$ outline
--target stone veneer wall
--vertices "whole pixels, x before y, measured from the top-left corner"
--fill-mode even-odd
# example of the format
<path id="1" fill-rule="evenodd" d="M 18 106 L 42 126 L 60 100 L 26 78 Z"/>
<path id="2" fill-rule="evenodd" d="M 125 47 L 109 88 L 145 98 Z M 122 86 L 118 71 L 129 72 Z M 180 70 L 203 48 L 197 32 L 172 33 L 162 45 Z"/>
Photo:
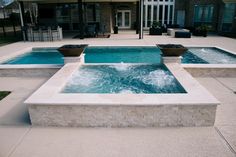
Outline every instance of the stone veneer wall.
<path id="1" fill-rule="evenodd" d="M 109 34 L 112 30 L 112 8 L 110 3 L 100 3 L 101 8 L 100 13 L 101 21 L 100 19 L 101 24 L 105 26 L 105 32 L 109 32 Z"/>
<path id="2" fill-rule="evenodd" d="M 33 126 L 44 126 L 77 127 L 175 127 L 188 126 L 186 127 L 195 126 L 213 126 L 215 121 L 216 105 L 206 105 L 208 104 L 200 105 L 195 104 L 193 105 L 155 105 L 151 106 L 143 104 L 142 106 L 128 105 L 71 105 L 67 104 L 63 105 L 55 105 L 51 104 L 47 105 L 46 104 L 42 105 L 38 104 L 39 105 L 29 105 L 29 111 L 31 122 Z"/>

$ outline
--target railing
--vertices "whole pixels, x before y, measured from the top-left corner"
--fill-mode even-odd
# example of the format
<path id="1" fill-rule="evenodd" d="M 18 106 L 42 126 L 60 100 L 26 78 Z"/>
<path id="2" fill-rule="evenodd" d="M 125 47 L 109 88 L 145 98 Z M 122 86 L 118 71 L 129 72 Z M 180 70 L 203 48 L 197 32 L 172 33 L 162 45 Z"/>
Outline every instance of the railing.
<path id="1" fill-rule="evenodd" d="M 52 29 L 51 27 L 46 28 L 48 29 L 40 28 L 40 27 L 36 29 L 35 29 L 31 27 L 30 26 L 27 30 L 27 36 L 29 41 L 49 41 L 62 40 L 63 38 L 62 32 L 62 28 L 60 28 L 59 25 L 56 29 Z"/>

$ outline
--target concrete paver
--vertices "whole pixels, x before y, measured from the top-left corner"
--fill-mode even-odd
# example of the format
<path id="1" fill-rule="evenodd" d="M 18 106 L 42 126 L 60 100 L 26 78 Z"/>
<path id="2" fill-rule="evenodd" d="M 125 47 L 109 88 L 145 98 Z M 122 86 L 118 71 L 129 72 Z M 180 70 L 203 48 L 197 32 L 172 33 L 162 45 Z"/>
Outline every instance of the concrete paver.
<path id="1" fill-rule="evenodd" d="M 116 128 L 111 129 L 107 128 L 32 128 L 25 138 L 16 150 L 12 153 L 11 157 L 32 157 L 53 156 L 68 157 L 66 156 L 74 157 L 78 156 L 83 157 L 96 157 L 100 156 L 105 157 L 129 157 L 133 156 L 138 157 L 145 157 L 143 156 L 154 157 L 158 156 L 160 157 L 175 156 L 188 157 L 186 156 L 216 157 L 214 156 L 229 157 L 234 156 L 232 152 L 228 149 L 226 144 L 221 140 L 213 127 L 205 127 L 201 128 L 196 128 L 133 128 L 124 128 L 120 129 Z"/>
<path id="2" fill-rule="evenodd" d="M 196 78 L 208 91 L 214 95 L 217 99 L 223 103 L 230 104 L 236 104 L 236 95 L 230 90 L 226 87 L 220 82 L 219 83 L 218 78 L 214 79 L 216 78 L 207 77 L 203 78 L 198 77 L 200 78 Z"/>
<path id="3" fill-rule="evenodd" d="M 21 141 L 25 135 L 26 135 L 30 128 L 29 127 L 25 127 L 19 126 L 20 127 L 12 126 L 0 126 L 0 157 L 7 157 L 9 156 L 11 152 L 13 152 L 16 147 Z"/>
<path id="4" fill-rule="evenodd" d="M 228 88 L 230 89 L 236 94 L 236 78 L 217 78 L 217 80 L 221 82 L 223 84 Z M 234 96 L 236 97 L 236 95 Z"/>
<path id="5" fill-rule="evenodd" d="M 217 126 L 217 128 L 218 128 L 220 132 L 224 137 L 230 145 L 234 151 L 235 153 L 236 151 L 236 125 L 228 125 L 226 126 Z"/>
<path id="6" fill-rule="evenodd" d="M 236 125 L 236 115 L 235 117 L 236 109 L 236 97 L 234 93 L 218 81 L 218 78 L 196 78 L 200 83 L 216 97 L 221 103 L 222 104 L 217 107 L 217 111 L 215 124 L 216 126 L 221 125 Z"/>
<path id="7" fill-rule="evenodd" d="M 26 78 L 6 77 L 1 77 L 0 80 L 0 89 L 2 90 L 11 91 L 13 92 L 1 101 L 0 102 L 0 125 L 29 125 L 30 123 L 29 117 L 28 110 L 27 106 L 23 103 L 26 98 L 30 95 L 31 95 L 34 90 L 38 89 L 48 78 Z"/>
<path id="8" fill-rule="evenodd" d="M 236 144 L 236 115 L 236 98 L 234 93 L 235 89 L 235 78 L 197 78 L 197 80 L 211 92 L 222 103 L 217 109 L 215 125 L 223 136 L 223 139 L 213 127 L 173 128 L 84 128 L 30 128 L 27 109 L 23 102 L 30 94 L 49 78 L 10 78 L 2 77 L 0 80 L 0 89 L 13 91 L 13 93 L 0 102 L 0 157 L 28 157 L 75 156 L 85 157 L 94 156 L 120 156 L 130 156 L 149 156 L 147 157 L 158 156 L 204 156 L 208 157 L 215 156 L 227 157 L 236 156 L 229 147 L 228 144 L 235 150 Z M 138 40 L 138 35 L 134 34 L 122 34 L 121 32 L 117 35 L 113 35 L 108 39 L 101 39 L 93 38 L 81 40 L 77 39 L 66 39 L 62 41 L 48 42 L 20 42 L 0 47 L 0 57 L 28 47 L 57 47 L 66 44 L 79 44 L 102 45 L 154 45 L 158 43 L 175 43 L 182 44 L 186 46 L 196 45 L 201 46 L 217 46 L 232 51 L 236 54 L 236 48 L 235 39 L 225 37 L 213 36 L 208 36 L 207 38 L 197 37 L 193 37 L 189 39 L 179 39 L 166 36 L 153 36 L 145 35 L 143 40 Z"/>

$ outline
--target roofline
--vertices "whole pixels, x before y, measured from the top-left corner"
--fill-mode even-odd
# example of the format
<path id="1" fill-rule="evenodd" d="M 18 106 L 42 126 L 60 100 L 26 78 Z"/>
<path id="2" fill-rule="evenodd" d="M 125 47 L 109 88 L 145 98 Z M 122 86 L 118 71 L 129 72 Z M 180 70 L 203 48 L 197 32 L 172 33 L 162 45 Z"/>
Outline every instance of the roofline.
<path id="1" fill-rule="evenodd" d="M 76 3 L 79 1 L 75 0 L 19 0 L 17 1 L 28 2 L 43 3 Z M 92 3 L 101 2 L 132 2 L 130 3 L 134 2 L 138 2 L 140 0 L 83 0 L 83 2 L 94 2 Z"/>

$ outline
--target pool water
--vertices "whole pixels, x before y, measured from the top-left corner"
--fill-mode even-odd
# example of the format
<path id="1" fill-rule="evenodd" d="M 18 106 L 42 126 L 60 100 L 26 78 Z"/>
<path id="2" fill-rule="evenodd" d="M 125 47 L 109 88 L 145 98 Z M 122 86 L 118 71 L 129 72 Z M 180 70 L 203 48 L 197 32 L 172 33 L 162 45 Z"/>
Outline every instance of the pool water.
<path id="1" fill-rule="evenodd" d="M 192 53 L 193 52 L 188 51 L 183 55 L 182 56 L 181 63 L 189 64 L 187 63 L 196 64 L 210 64 L 208 62 L 197 56 Z"/>
<path id="2" fill-rule="evenodd" d="M 62 55 L 55 49 L 45 48 L 36 48 L 38 49 L 33 49 L 33 50 L 29 52 L 6 61 L 1 64 L 64 64 L 64 60 Z"/>
<path id="3" fill-rule="evenodd" d="M 111 47 L 105 46 L 99 46 L 95 47 L 87 47 L 85 51 L 85 63 L 122 63 L 120 62 L 127 63 L 153 63 L 157 64 L 161 63 L 161 51 L 156 46 L 151 47 L 137 46 L 128 46 L 130 47 L 124 46 L 109 46 Z"/>
<path id="4" fill-rule="evenodd" d="M 188 48 L 188 52 L 184 54 L 182 59 L 182 63 L 200 64 L 236 64 L 236 55 L 230 53 L 226 51 L 222 50 L 218 48 L 212 47 L 191 47 L 192 48 Z"/>
<path id="5" fill-rule="evenodd" d="M 163 65 L 156 65 L 152 64 L 148 65 L 126 64 L 122 63 L 121 64 L 109 65 L 84 65 L 79 68 L 71 77 L 66 84 L 61 93 L 187 93 L 184 89 L 176 79 L 167 68 Z"/>

